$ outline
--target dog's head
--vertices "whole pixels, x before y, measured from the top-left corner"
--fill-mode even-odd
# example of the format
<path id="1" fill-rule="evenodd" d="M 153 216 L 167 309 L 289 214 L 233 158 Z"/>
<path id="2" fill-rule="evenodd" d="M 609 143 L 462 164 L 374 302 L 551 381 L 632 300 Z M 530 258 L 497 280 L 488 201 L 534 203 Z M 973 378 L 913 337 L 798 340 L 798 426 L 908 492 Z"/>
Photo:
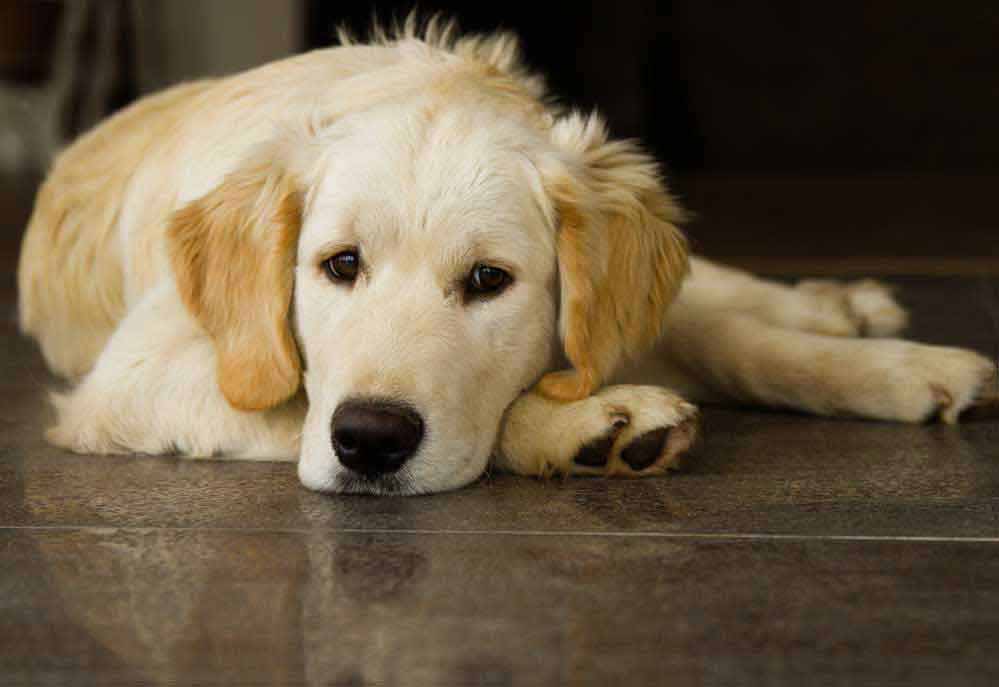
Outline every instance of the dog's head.
<path id="1" fill-rule="evenodd" d="M 534 383 L 545 396 L 564 401 L 583 398 L 596 389 L 625 357 L 639 353 L 659 336 L 668 305 L 686 271 L 685 243 L 675 226 L 680 213 L 663 188 L 653 162 L 628 142 L 610 142 L 598 117 L 554 117 L 543 110 L 522 80 L 488 63 L 483 69 L 445 72 L 410 94 L 346 114 L 297 136 L 282 136 L 257 151 L 211 192 L 177 212 L 168 233 L 176 282 L 186 305 L 213 339 L 217 356 L 217 382 L 229 403 L 240 410 L 263 411 L 289 400 L 304 386 L 309 408 L 302 435 L 299 475 L 314 490 L 417 493 L 455 488 L 476 479 L 487 466 L 506 408 Z M 565 356 L 572 369 L 547 374 Z"/>

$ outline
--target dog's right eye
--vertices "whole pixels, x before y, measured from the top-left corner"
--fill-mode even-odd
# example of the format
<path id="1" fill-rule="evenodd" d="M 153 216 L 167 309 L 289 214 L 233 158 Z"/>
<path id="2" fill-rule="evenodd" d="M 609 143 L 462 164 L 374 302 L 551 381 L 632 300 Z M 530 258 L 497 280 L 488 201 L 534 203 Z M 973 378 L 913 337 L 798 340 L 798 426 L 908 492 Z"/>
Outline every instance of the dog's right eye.
<path id="1" fill-rule="evenodd" d="M 328 278 L 333 281 L 342 282 L 353 282 L 358 276 L 360 263 L 359 256 L 356 250 L 347 250 L 334 255 L 323 262 L 323 268 Z"/>
<path id="2" fill-rule="evenodd" d="M 476 264 L 466 279 L 465 288 L 466 298 L 480 298 L 493 296 L 501 292 L 512 282 L 512 278 L 508 272 L 497 267 L 485 264 Z"/>

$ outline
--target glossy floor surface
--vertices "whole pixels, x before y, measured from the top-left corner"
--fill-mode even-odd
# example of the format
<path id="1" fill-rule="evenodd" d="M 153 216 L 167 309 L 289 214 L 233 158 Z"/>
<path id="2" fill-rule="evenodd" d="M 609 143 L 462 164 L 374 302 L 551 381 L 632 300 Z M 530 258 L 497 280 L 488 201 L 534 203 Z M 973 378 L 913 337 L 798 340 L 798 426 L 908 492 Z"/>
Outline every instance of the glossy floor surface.
<path id="1" fill-rule="evenodd" d="M 0 299 L 0 685 L 515 685 L 762 684 L 995 685 L 999 676 L 999 421 L 983 419 L 954 428 L 811 418 L 790 413 L 708 408 L 705 413 L 706 440 L 686 473 L 639 481 L 578 480 L 541 482 L 494 474 L 459 492 L 419 498 L 324 497 L 301 489 L 291 464 L 196 462 L 170 458 L 77 456 L 46 447 L 40 435 L 51 417 L 45 392 L 54 385 L 34 345 L 17 334 L 9 272 Z M 970 346 L 994 356 L 999 338 L 999 280 L 987 277 L 893 279 L 914 314 L 913 336 L 927 341 Z"/>

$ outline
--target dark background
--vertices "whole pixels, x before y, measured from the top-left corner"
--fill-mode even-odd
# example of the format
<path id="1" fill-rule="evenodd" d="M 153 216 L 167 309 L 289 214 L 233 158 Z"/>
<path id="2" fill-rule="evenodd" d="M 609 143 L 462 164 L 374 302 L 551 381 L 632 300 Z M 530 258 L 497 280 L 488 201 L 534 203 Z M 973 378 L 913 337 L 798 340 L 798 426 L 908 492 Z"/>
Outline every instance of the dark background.
<path id="1" fill-rule="evenodd" d="M 522 37 L 528 64 L 544 74 L 563 103 L 604 112 L 615 135 L 641 138 L 665 166 L 673 188 L 699 216 L 689 229 L 695 249 L 764 271 L 999 272 L 992 258 L 999 136 L 999 3 L 979 1 L 941 3 L 924 0 L 847 1 L 831 3 L 620 0 L 616 2 L 477 3 L 420 2 L 421 15 L 439 12 L 458 18 L 464 30 L 512 29 Z M 343 23 L 363 35 L 375 15 L 384 22 L 407 15 L 413 2 L 290 0 L 246 4 L 229 0 L 105 0 L 94 8 L 116 7 L 122 18 L 115 42 L 115 78 L 106 98 L 108 111 L 174 80 L 232 71 L 288 53 L 331 44 L 335 26 Z M 45 78 L 55 22 L 64 4 L 56 1 L 0 0 L 0 76 L 10 83 L 30 84 Z M 64 120 L 68 137 L 89 126 L 76 104 L 91 86 L 81 77 Z M 208 48 L 188 47 L 184 32 L 210 20 L 191 17 L 206 6 L 223 16 L 203 31 Z M 273 33 L 269 13 L 292 25 L 293 37 L 273 49 L 265 39 Z M 149 77 L 149 43 L 160 42 L 160 72 Z M 189 21 L 167 21 L 153 11 L 159 5 Z M 88 46 L 83 40 L 79 58 L 86 61 Z"/>
<path id="2" fill-rule="evenodd" d="M 830 2 L 689 0 L 668 2 L 625 0 L 617 2 L 562 2 L 509 5 L 487 3 L 423 2 L 421 8 L 460 17 L 463 28 L 486 31 L 498 26 L 513 29 L 522 36 L 530 64 L 549 76 L 554 90 L 568 102 L 603 110 L 618 135 L 642 137 L 675 171 L 731 170 L 828 171 L 993 171 L 999 155 L 999 4 L 992 2 L 933 2 L 926 0 L 891 0 Z M 380 17 L 403 16 L 411 3 L 313 2 L 309 4 L 307 41 L 313 46 L 327 44 L 330 26 L 340 22 L 366 27 L 374 10 Z"/>

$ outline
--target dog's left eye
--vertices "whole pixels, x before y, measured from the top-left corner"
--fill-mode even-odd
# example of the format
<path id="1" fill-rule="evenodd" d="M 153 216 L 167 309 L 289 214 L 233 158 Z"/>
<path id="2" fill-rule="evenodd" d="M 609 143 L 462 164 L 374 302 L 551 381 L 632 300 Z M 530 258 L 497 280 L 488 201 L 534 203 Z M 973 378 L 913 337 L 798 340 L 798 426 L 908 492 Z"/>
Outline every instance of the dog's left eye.
<path id="1" fill-rule="evenodd" d="M 505 289 L 512 282 L 512 277 L 505 271 L 497 267 L 484 264 L 477 264 L 468 275 L 465 286 L 467 295 L 472 297 L 494 295 Z"/>
<path id="2" fill-rule="evenodd" d="M 323 263 L 323 268 L 327 276 L 333 281 L 352 282 L 356 279 L 358 275 L 360 262 L 358 253 L 354 250 L 348 250 L 339 253 L 327 259 Z"/>

